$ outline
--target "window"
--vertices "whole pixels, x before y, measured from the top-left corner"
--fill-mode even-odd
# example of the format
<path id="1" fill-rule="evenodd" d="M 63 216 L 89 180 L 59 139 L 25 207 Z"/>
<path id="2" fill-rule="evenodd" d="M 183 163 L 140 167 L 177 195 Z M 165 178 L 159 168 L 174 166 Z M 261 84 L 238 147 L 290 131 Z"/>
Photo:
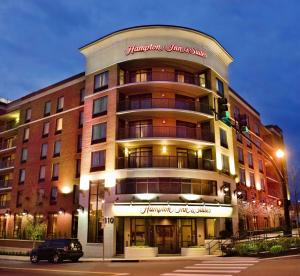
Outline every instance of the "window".
<path id="1" fill-rule="evenodd" d="M 254 124 L 254 133 L 258 136 L 260 136 L 260 129 L 258 124 Z"/>
<path id="2" fill-rule="evenodd" d="M 138 70 L 137 72 L 136 70 L 135 78 L 135 82 L 144 82 L 150 80 L 150 77 L 148 79 L 148 75 L 149 73 L 149 76 L 151 71 L 145 70 Z"/>
<path id="3" fill-rule="evenodd" d="M 45 103 L 44 108 L 44 117 L 49 116 L 51 112 L 51 101 L 49 101 Z"/>
<path id="4" fill-rule="evenodd" d="M 78 123 L 79 128 L 82 128 L 83 126 L 84 113 L 85 112 L 81 111 L 79 113 L 79 125 Z"/>
<path id="5" fill-rule="evenodd" d="M 234 119 L 237 120 L 239 119 L 240 111 L 238 107 L 236 106 L 235 105 L 233 111 L 234 115 Z"/>
<path id="6" fill-rule="evenodd" d="M 55 133 L 58 134 L 62 132 L 63 124 L 63 118 L 58 118 L 56 121 L 56 126 Z"/>
<path id="7" fill-rule="evenodd" d="M 261 146 L 261 142 L 257 140 L 256 142 L 257 148 L 257 153 L 260 154 L 261 154 L 261 150 L 260 152 Z"/>
<path id="8" fill-rule="evenodd" d="M 23 163 L 27 161 L 28 155 L 28 149 L 27 148 L 23 148 L 21 154 L 21 163 Z"/>
<path id="9" fill-rule="evenodd" d="M 248 152 L 248 164 L 250 168 L 253 168 L 253 158 L 252 153 Z"/>
<path id="10" fill-rule="evenodd" d="M 146 226 L 145 218 L 131 218 L 130 221 L 131 226 L 130 227 L 131 231 L 131 235 L 130 236 L 131 240 L 130 243 L 134 246 L 142 246 L 147 245 L 147 240 L 146 236 L 147 230 L 147 224 Z M 164 237 L 162 236 L 166 234 L 164 234 L 163 231 L 159 231 L 158 235 L 160 235 L 160 237 Z"/>
<path id="11" fill-rule="evenodd" d="M 95 75 L 94 80 L 94 92 L 100 91 L 105 89 L 108 88 L 108 79 L 109 75 L 107 70 L 106 72 L 105 72 Z"/>
<path id="12" fill-rule="evenodd" d="M 18 190 L 17 195 L 16 207 L 22 207 L 23 195 L 23 191 L 19 191 Z"/>
<path id="13" fill-rule="evenodd" d="M 39 175 L 39 182 L 41 182 L 45 180 L 45 174 L 46 166 L 42 165 L 44 166 L 40 166 Z"/>
<path id="14" fill-rule="evenodd" d="M 99 116 L 107 114 L 107 103 L 108 97 L 106 96 L 104 97 L 99 98 L 95 100 L 94 99 L 93 106 L 93 118 Z"/>
<path id="15" fill-rule="evenodd" d="M 246 182 L 245 169 L 241 168 L 239 169 L 240 177 L 240 183 L 245 184 L 246 184 Z"/>
<path id="16" fill-rule="evenodd" d="M 216 90 L 218 94 L 222 97 L 224 97 L 224 86 L 222 81 L 217 78 L 216 79 Z"/>
<path id="17" fill-rule="evenodd" d="M 29 139 L 30 129 L 28 128 L 26 128 L 24 129 L 23 142 L 27 142 Z"/>
<path id="18" fill-rule="evenodd" d="M 243 165 L 244 161 L 244 158 L 243 149 L 239 147 L 237 148 L 238 154 L 238 159 L 239 163 L 242 163 Z"/>
<path id="19" fill-rule="evenodd" d="M 20 169 L 19 174 L 19 184 L 24 184 L 25 180 L 25 169 Z"/>
<path id="20" fill-rule="evenodd" d="M 77 153 L 80 153 L 82 150 L 82 135 L 81 134 L 77 136 Z"/>
<path id="21" fill-rule="evenodd" d="M 184 73 L 182 72 L 176 72 L 177 82 L 184 83 L 185 79 Z"/>
<path id="22" fill-rule="evenodd" d="M 206 74 L 204 73 L 200 74 L 199 75 L 199 84 L 200 86 L 205 88 L 206 86 Z"/>
<path id="23" fill-rule="evenodd" d="M 57 103 L 57 112 L 61 112 L 63 110 L 64 106 L 64 97 L 62 96 L 58 98 Z"/>
<path id="24" fill-rule="evenodd" d="M 228 148 L 227 134 L 225 130 L 221 128 L 220 129 L 220 142 L 221 146 L 222 146 L 226 148 Z"/>
<path id="25" fill-rule="evenodd" d="M 121 85 L 125 84 L 125 74 L 124 70 L 120 69 L 119 74 L 119 85 Z"/>
<path id="26" fill-rule="evenodd" d="M 90 182 L 89 193 L 89 202 L 88 207 L 89 205 L 88 216 L 88 233 L 87 242 L 94 243 L 99 243 L 103 242 L 102 211 L 102 201 L 104 198 L 104 181 L 92 181 L 94 182 Z"/>
<path id="27" fill-rule="evenodd" d="M 245 134 L 250 140 L 247 139 L 246 138 L 247 144 L 247 146 L 250 148 L 252 148 L 252 146 L 250 139 L 251 140 L 251 134 L 249 133 L 245 133 Z"/>
<path id="28" fill-rule="evenodd" d="M 263 161 L 262 160 L 258 160 L 259 171 L 262 173 L 264 172 L 263 167 Z"/>
<path id="29" fill-rule="evenodd" d="M 83 87 L 80 91 L 80 105 L 84 104 L 85 93 L 85 89 Z"/>
<path id="30" fill-rule="evenodd" d="M 57 202 L 57 198 L 58 192 L 57 187 L 51 187 L 50 196 L 50 204 L 56 203 Z"/>
<path id="31" fill-rule="evenodd" d="M 265 190 L 265 179 L 263 178 L 261 178 L 261 190 Z"/>
<path id="32" fill-rule="evenodd" d="M 229 166 L 229 157 L 223 154 L 221 155 L 222 159 L 222 170 L 224 173 L 228 174 L 230 173 Z"/>
<path id="33" fill-rule="evenodd" d="M 102 123 L 94 125 L 93 124 L 92 131 L 92 144 L 103 142 L 107 141 L 106 140 L 106 123 Z"/>
<path id="34" fill-rule="evenodd" d="M 31 119 L 32 112 L 31 108 L 27 108 L 29 109 L 26 109 L 25 114 L 25 122 L 29 122 Z"/>
<path id="35" fill-rule="evenodd" d="M 105 150 L 101 150 L 101 151 L 92 152 L 91 159 L 91 171 L 105 170 L 105 157 L 106 155 Z"/>
<path id="36" fill-rule="evenodd" d="M 59 140 L 57 141 L 55 141 L 54 145 L 54 149 L 53 156 L 55 157 L 60 156 L 61 150 L 61 141 Z"/>
<path id="37" fill-rule="evenodd" d="M 43 128 L 42 137 L 47 137 L 49 134 L 49 124 L 50 126 L 49 122 L 45 122 L 43 125 Z"/>
<path id="38" fill-rule="evenodd" d="M 38 189 L 37 196 L 37 202 L 38 204 L 43 203 L 45 196 L 45 190 L 43 188 L 39 188 L 41 189 Z"/>
<path id="39" fill-rule="evenodd" d="M 43 143 L 45 144 L 42 144 L 41 148 L 41 152 L 40 159 L 46 159 L 47 155 L 48 148 L 48 144 L 47 143 Z"/>
<path id="40" fill-rule="evenodd" d="M 250 180 L 250 187 L 256 188 L 255 187 L 255 178 L 254 173 L 250 172 L 249 174 Z"/>
<path id="41" fill-rule="evenodd" d="M 236 136 L 237 142 L 238 140 L 241 144 L 242 142 L 242 134 L 240 132 L 236 132 Z"/>
<path id="42" fill-rule="evenodd" d="M 52 169 L 52 180 L 58 180 L 59 176 L 59 165 L 58 163 L 54 163 Z"/>
<path id="43" fill-rule="evenodd" d="M 78 178 L 80 177 L 81 165 L 81 159 L 77 159 L 76 162 L 76 172 L 75 177 Z"/>

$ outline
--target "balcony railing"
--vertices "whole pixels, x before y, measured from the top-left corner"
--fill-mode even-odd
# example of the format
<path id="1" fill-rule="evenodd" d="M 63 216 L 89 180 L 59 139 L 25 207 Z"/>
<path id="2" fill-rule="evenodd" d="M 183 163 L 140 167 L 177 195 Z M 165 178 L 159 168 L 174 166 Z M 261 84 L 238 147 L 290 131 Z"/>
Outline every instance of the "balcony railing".
<path id="1" fill-rule="evenodd" d="M 8 140 L 4 141 L 1 143 L 0 144 L 0 150 L 3 150 L 15 147 L 16 143 L 15 144 L 15 139 L 11 140 Z"/>
<path id="2" fill-rule="evenodd" d="M 210 88 L 209 82 L 206 79 L 205 83 L 201 83 L 200 81 L 199 74 L 194 74 L 187 72 L 177 71 L 179 72 L 171 72 L 159 70 L 140 70 L 137 72 L 126 72 L 124 75 L 124 80 L 122 81 L 126 84 L 131 83 L 138 83 L 154 81 L 166 81 L 182 83 L 191 84 L 203 87 L 204 88 Z"/>
<path id="3" fill-rule="evenodd" d="M 10 122 L 8 122 L 4 124 L 0 125 L 0 132 L 3 132 L 17 127 L 19 125 L 14 121 Z"/>
<path id="4" fill-rule="evenodd" d="M 14 159 L 10 159 L 12 160 L 4 160 L 0 161 L 0 169 L 4 169 L 9 168 L 14 166 Z"/>
<path id="5" fill-rule="evenodd" d="M 0 189 L 12 187 L 12 179 L 7 179 L 9 180 L 0 180 Z"/>
<path id="6" fill-rule="evenodd" d="M 0 201 L 0 209 L 10 208 L 9 207 L 10 201 L 6 200 L 2 200 L 4 201 Z"/>
<path id="7" fill-rule="evenodd" d="M 182 126 L 152 126 L 148 125 L 146 126 L 136 126 L 125 128 L 119 128 L 118 133 L 118 139 L 122 140 L 123 139 L 145 138 L 149 138 L 153 137 L 160 138 L 164 137 L 177 138 L 193 139 L 206 141 L 210 142 L 214 142 L 214 136 L 212 132 L 201 131 L 201 128 L 197 128 Z"/>
<path id="8" fill-rule="evenodd" d="M 207 170 L 211 171 L 215 170 L 215 160 L 204 159 L 195 157 L 171 156 L 130 156 L 128 157 L 118 157 L 116 163 L 117 169 L 132 168 L 163 168 L 194 169 Z"/>
<path id="9" fill-rule="evenodd" d="M 119 111 L 131 110 L 142 109 L 163 108 L 172 109 L 177 109 L 186 110 L 204 113 L 207 114 L 212 115 L 212 113 L 211 109 L 209 105 L 200 103 L 200 102 L 189 100 L 180 100 L 173 98 L 174 99 L 168 98 L 143 98 L 145 99 L 129 100 L 124 100 L 119 102 Z"/>

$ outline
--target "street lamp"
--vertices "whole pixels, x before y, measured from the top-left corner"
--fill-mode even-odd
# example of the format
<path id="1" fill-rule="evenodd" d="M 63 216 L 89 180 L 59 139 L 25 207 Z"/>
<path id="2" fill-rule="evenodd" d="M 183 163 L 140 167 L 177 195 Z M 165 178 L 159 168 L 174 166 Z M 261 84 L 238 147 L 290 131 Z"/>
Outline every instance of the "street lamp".
<path id="1" fill-rule="evenodd" d="M 291 235 L 292 233 L 290 218 L 289 211 L 289 204 L 287 196 L 287 179 L 286 172 L 284 166 L 283 159 L 285 155 L 284 151 L 280 149 L 279 148 L 276 152 L 276 157 L 280 160 L 280 164 L 279 175 L 281 179 L 282 189 L 283 203 L 284 212 L 285 224 L 284 235 Z"/>

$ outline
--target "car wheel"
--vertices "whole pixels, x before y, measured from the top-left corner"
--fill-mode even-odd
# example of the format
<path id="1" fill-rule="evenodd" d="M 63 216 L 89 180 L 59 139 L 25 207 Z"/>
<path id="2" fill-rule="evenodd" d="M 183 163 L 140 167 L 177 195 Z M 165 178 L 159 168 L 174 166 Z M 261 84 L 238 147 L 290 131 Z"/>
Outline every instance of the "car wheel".
<path id="1" fill-rule="evenodd" d="M 58 263 L 62 261 L 62 260 L 58 253 L 55 253 L 52 258 L 52 262 L 54 263 Z"/>
<path id="2" fill-rule="evenodd" d="M 78 262 L 79 258 L 72 258 L 71 261 L 74 262 Z"/>
<path id="3" fill-rule="evenodd" d="M 30 257 L 31 264 L 32 263 L 38 263 L 39 262 L 39 258 L 38 258 L 37 254 L 32 254 Z"/>

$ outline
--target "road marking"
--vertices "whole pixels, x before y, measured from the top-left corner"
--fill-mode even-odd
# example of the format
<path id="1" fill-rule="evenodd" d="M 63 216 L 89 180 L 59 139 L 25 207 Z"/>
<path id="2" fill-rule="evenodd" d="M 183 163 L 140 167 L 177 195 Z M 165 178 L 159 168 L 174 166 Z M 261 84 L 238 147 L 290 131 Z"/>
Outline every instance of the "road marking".
<path id="1" fill-rule="evenodd" d="M 213 269 L 234 269 L 232 270 L 236 269 L 240 269 L 240 270 L 248 268 L 248 267 L 232 266 L 223 266 L 219 267 L 219 266 L 217 267 L 213 267 Z M 186 269 L 205 269 L 212 268 L 212 266 L 202 265 L 204 266 L 188 266 L 184 268 Z"/>
<path id="2" fill-rule="evenodd" d="M 255 265 L 251 263 L 252 264 L 238 263 L 204 263 L 200 264 L 194 264 L 197 266 L 211 266 L 209 267 L 216 266 L 244 266 L 249 267 L 247 266 L 251 266 Z"/>
<path id="3" fill-rule="evenodd" d="M 73 273 L 79 273 L 102 275 L 129 275 L 129 273 L 125 273 L 107 272 L 102 272 L 79 270 L 65 270 L 51 269 L 45 268 L 47 269 L 37 268 L 28 268 L 14 267 L 10 267 L 0 266 L 0 269 L 17 270 L 36 271 L 54 272 Z"/>
<path id="4" fill-rule="evenodd" d="M 220 273 L 218 272 L 227 273 L 238 273 L 242 271 L 240 270 L 218 270 L 212 269 L 214 270 L 206 269 L 189 269 L 187 270 L 176 270 L 173 272 L 192 272 L 209 273 Z"/>
<path id="5" fill-rule="evenodd" d="M 233 276 L 230 274 L 201 274 L 203 273 L 199 274 L 191 273 L 193 274 L 181 273 L 165 273 L 160 275 L 167 276 Z"/>
<path id="6" fill-rule="evenodd" d="M 212 263 L 210 264 L 219 263 L 226 263 L 224 264 L 229 263 L 229 264 L 232 263 L 257 263 L 260 261 L 256 260 L 248 260 L 250 261 L 244 260 L 232 260 L 232 261 L 230 260 L 226 261 L 228 260 L 213 261 L 209 260 L 207 261 L 203 261 L 203 263 Z"/>

